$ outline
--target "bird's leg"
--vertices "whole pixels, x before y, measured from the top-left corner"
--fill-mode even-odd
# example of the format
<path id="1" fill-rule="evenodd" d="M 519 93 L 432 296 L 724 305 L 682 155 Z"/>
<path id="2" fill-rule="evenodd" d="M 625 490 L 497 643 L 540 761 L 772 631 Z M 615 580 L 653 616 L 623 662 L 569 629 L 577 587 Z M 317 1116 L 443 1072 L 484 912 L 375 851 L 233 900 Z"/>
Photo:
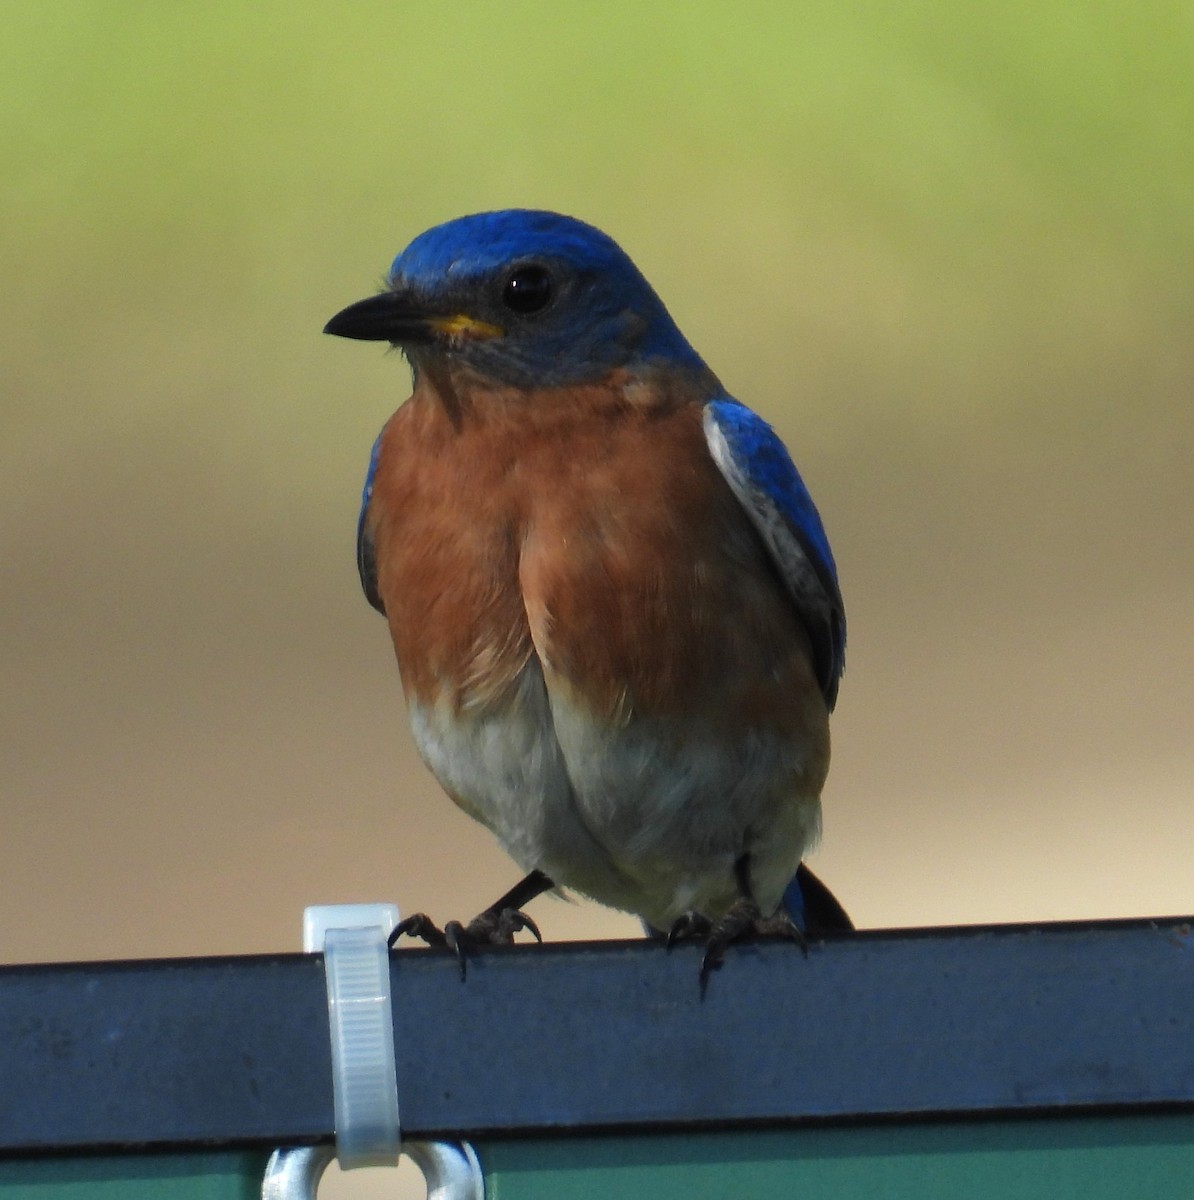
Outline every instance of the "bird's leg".
<path id="1" fill-rule="evenodd" d="M 745 853 L 735 861 L 734 870 L 739 895 L 726 913 L 711 924 L 708 934 L 700 971 L 700 987 L 703 994 L 711 973 L 722 965 L 725 953 L 729 946 L 743 940 L 759 937 L 781 937 L 796 942 L 807 955 L 807 944 L 805 936 L 782 905 L 771 916 L 763 916 L 754 897 L 751 885 L 749 855 Z"/>
<path id="2" fill-rule="evenodd" d="M 477 946 L 510 944 L 518 931 L 526 929 L 541 943 L 543 938 L 534 920 L 521 911 L 521 906 L 556 885 L 543 871 L 533 870 L 505 894 L 465 925 L 458 921 L 448 921 L 442 930 L 423 913 L 413 914 L 399 922 L 388 938 L 390 947 L 402 936 L 407 935 L 419 938 L 431 946 L 448 948 L 454 953 L 460 965 L 461 977 L 465 977 L 468 950 Z"/>

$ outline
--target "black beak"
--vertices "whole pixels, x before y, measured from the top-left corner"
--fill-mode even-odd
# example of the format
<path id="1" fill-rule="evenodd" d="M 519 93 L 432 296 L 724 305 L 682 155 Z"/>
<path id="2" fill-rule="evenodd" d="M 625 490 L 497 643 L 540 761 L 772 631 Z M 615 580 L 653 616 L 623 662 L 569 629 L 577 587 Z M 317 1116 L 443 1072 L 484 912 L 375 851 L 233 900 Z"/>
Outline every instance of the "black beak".
<path id="1" fill-rule="evenodd" d="M 352 339 L 387 341 L 396 344 L 424 343 L 432 341 L 436 335 L 433 314 L 412 305 L 409 298 L 394 292 L 387 291 L 353 303 L 332 317 L 324 327 L 323 333 Z"/>

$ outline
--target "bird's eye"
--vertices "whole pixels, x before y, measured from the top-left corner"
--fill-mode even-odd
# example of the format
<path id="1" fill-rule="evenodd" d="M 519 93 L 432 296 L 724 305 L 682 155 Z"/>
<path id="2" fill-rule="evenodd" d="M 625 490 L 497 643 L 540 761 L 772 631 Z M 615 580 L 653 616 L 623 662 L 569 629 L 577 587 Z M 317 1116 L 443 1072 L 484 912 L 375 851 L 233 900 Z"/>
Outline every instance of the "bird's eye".
<path id="1" fill-rule="evenodd" d="M 519 314 L 527 315 L 539 312 L 547 306 L 554 294 L 554 285 L 551 274 L 543 267 L 535 264 L 527 264 L 514 269 L 507 278 L 503 290 L 503 301 L 506 307 Z"/>

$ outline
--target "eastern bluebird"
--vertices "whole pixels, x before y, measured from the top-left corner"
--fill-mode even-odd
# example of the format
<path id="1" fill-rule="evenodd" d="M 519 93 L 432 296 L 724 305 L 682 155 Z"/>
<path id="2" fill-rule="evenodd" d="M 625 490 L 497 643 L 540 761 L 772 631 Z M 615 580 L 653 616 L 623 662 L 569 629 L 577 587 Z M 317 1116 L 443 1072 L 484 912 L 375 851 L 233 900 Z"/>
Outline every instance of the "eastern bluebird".
<path id="1" fill-rule="evenodd" d="M 385 290 L 336 314 L 325 332 L 400 346 L 412 365 L 413 394 L 386 423 L 373 449 L 358 528 L 358 567 L 367 599 L 388 618 L 416 744 L 426 764 L 459 807 L 491 829 L 528 877 L 452 940 L 503 940 L 532 923 L 516 910 L 535 894 L 558 885 L 638 916 L 656 930 L 708 937 L 707 973 L 729 942 L 754 931 L 798 935 L 788 915 L 811 886 L 819 913 L 849 920 L 801 861 L 820 833 L 820 794 L 829 763 L 829 717 L 843 668 L 846 624 L 833 555 L 814 504 L 784 446 L 767 423 L 725 391 L 627 255 L 607 235 L 577 220 L 544 211 L 510 210 L 461 217 L 421 234 L 394 260 Z M 414 931 L 444 937 L 421 916 Z"/>

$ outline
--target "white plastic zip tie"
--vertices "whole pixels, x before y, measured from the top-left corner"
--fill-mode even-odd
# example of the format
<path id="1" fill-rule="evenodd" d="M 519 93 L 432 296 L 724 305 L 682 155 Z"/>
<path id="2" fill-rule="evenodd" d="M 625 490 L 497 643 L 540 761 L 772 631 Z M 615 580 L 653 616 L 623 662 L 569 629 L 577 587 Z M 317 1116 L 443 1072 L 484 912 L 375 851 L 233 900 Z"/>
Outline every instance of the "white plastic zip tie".
<path id="1" fill-rule="evenodd" d="M 332 1157 L 338 1157 L 342 1167 L 396 1164 L 400 1150 L 415 1162 L 424 1174 L 429 1200 L 485 1200 L 484 1178 L 474 1148 L 468 1142 L 401 1142 L 397 1097 L 387 939 L 398 920 L 398 909 L 392 905 L 311 906 L 304 912 L 304 950 L 325 954 L 332 1053 L 336 1147 L 321 1145 L 274 1150 L 262 1179 L 261 1200 L 316 1200 L 319 1182 Z"/>
<path id="2" fill-rule="evenodd" d="M 331 1041 L 336 1151 L 341 1169 L 397 1164 L 401 1146 L 387 938 L 399 920 L 398 908 L 390 903 L 306 907 L 304 914 L 304 951 L 324 953 Z"/>

